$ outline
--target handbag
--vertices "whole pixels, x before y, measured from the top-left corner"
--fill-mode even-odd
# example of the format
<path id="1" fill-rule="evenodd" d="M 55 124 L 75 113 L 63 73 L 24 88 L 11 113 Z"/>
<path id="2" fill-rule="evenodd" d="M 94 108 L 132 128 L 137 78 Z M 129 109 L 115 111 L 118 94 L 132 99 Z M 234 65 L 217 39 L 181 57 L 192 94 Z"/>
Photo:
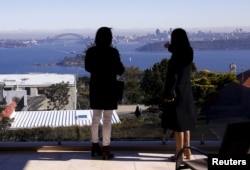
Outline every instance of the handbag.
<path id="1" fill-rule="evenodd" d="M 121 101 L 123 98 L 124 83 L 123 81 L 117 80 L 116 81 L 116 85 L 115 83 L 116 91 L 117 101 Z"/>

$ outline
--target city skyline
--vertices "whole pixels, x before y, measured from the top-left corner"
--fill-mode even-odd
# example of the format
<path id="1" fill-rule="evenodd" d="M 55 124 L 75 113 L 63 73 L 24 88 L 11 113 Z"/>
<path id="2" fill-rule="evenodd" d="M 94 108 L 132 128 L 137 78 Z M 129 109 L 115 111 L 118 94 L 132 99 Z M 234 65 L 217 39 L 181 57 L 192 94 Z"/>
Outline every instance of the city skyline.
<path id="1" fill-rule="evenodd" d="M 1 16 L 6 16 L 1 18 L 0 32 L 21 31 L 46 31 L 69 30 L 83 30 L 91 32 L 102 26 L 107 26 L 112 27 L 114 31 L 135 30 L 153 30 L 157 28 L 161 30 L 165 30 L 169 28 L 181 27 L 185 29 L 198 29 L 219 28 L 223 31 L 232 31 L 231 28 L 238 28 L 249 29 L 250 25 L 247 18 L 250 16 L 250 12 L 248 8 L 250 5 L 250 0 L 242 0 L 236 1 L 230 0 L 210 1 L 206 0 L 202 1 L 198 0 L 191 0 L 187 1 L 181 0 L 174 1 L 164 0 L 143 0 L 145 1 L 131 0 L 122 1 L 108 0 L 103 1 L 93 0 L 89 1 L 85 0 L 74 0 L 70 1 L 66 0 L 35 0 L 22 0 L 24 1 L 14 0 L 8 1 L 4 0 L 0 0 L 1 4 L 1 8 L 0 12 Z"/>

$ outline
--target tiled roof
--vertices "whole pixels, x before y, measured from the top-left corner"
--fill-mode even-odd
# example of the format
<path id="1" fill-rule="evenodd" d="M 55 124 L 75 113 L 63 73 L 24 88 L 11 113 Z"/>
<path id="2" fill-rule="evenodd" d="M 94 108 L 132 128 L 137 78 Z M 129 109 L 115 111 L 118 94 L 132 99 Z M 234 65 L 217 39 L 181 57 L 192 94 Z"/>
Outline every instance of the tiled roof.
<path id="1" fill-rule="evenodd" d="M 88 126 L 92 124 L 92 120 L 93 112 L 92 110 L 62 110 L 58 111 L 54 110 L 56 111 L 26 111 L 14 112 L 12 116 L 13 118 L 14 116 L 14 121 L 11 125 L 10 129 L 29 128 L 42 127 L 46 127 L 71 126 L 77 125 L 80 126 Z M 120 123 L 120 119 L 115 111 L 113 111 L 112 122 L 113 124 L 118 123 Z M 102 120 L 100 122 L 102 125 Z"/>
<path id="2" fill-rule="evenodd" d="M 250 87 L 250 77 L 248 77 L 243 83 L 242 85 L 248 87 Z"/>
<path id="3" fill-rule="evenodd" d="M 8 105 L 7 105 L 5 109 L 2 111 L 2 115 L 5 117 L 11 117 L 11 116 L 15 109 L 17 105 L 15 101 L 13 101 Z"/>

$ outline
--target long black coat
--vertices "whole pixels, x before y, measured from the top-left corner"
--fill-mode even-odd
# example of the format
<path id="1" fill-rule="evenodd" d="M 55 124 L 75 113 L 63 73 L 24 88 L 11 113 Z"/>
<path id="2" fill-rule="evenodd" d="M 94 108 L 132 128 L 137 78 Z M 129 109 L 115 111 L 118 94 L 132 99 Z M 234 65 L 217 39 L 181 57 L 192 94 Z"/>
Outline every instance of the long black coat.
<path id="1" fill-rule="evenodd" d="M 180 132 L 193 129 L 195 126 L 196 116 L 194 100 L 192 92 L 191 83 L 190 85 L 191 70 L 193 58 L 193 50 L 191 49 L 184 51 L 174 51 L 169 62 L 168 67 L 165 87 L 164 98 L 169 99 L 175 98 L 173 102 L 163 103 L 163 112 L 162 127 L 167 128 Z"/>
<path id="2" fill-rule="evenodd" d="M 90 105 L 91 109 L 112 110 L 117 109 L 117 95 L 115 90 L 115 83 L 117 75 L 122 75 L 124 71 L 124 66 L 120 60 L 120 56 L 118 50 L 112 47 L 105 47 L 101 48 L 101 47 L 94 46 L 89 48 L 86 53 L 85 60 L 85 67 L 86 71 L 90 72 Z"/>

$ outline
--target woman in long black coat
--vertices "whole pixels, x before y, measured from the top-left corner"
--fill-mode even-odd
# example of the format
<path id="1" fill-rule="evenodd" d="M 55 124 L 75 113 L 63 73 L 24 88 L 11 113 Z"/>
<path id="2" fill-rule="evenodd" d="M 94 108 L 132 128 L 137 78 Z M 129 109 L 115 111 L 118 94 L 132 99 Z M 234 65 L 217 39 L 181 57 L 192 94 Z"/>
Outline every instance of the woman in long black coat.
<path id="1" fill-rule="evenodd" d="M 110 149 L 111 125 L 111 121 L 113 110 L 117 109 L 117 102 L 116 81 L 117 75 L 122 75 L 124 71 L 124 66 L 120 60 L 120 56 L 118 50 L 112 47 L 112 35 L 111 28 L 106 27 L 102 27 L 98 29 L 96 34 L 94 46 L 90 47 L 86 52 L 85 61 L 85 67 L 86 71 L 90 72 L 90 106 L 93 110 L 93 114 L 91 130 L 92 136 L 92 156 L 97 155 L 95 154 L 101 155 L 102 153 L 104 159 L 112 158 L 113 154 L 110 153 Z M 98 131 L 100 120 L 102 116 L 103 111 L 103 128 L 102 132 L 103 140 L 103 147 L 102 152 L 99 145 Z"/>
<path id="2" fill-rule="evenodd" d="M 164 113 L 166 117 L 166 127 L 174 131 L 175 133 L 176 147 L 176 155 L 184 146 L 190 146 L 190 130 L 194 129 L 195 125 L 195 108 L 191 85 L 190 83 L 191 73 L 193 58 L 193 51 L 191 47 L 185 30 L 178 28 L 173 31 L 171 37 L 171 44 L 165 44 L 165 46 L 172 54 L 171 58 L 168 65 L 165 87 L 164 96 Z M 188 149 L 184 153 L 185 158 L 190 159 L 191 153 Z M 175 159 L 175 155 L 172 159 Z"/>

